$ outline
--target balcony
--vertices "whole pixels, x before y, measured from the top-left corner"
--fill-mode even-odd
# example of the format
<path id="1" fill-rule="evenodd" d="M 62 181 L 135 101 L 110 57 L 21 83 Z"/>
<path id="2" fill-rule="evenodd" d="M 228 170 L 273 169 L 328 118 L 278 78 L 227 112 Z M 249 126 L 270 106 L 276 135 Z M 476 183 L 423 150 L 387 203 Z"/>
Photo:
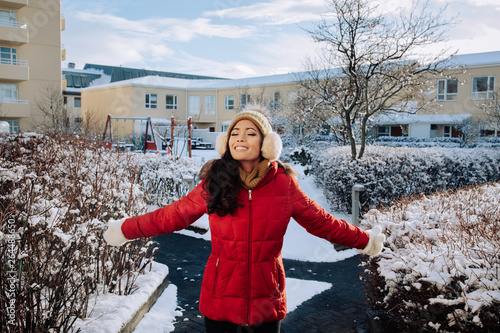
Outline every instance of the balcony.
<path id="1" fill-rule="evenodd" d="M 14 60 L 0 59 L 0 79 L 3 81 L 17 82 L 29 80 L 29 72 L 28 61 L 22 60 Z"/>
<path id="2" fill-rule="evenodd" d="M 4 7 L 18 9 L 28 5 L 28 0 L 0 0 L 0 6 Z"/>
<path id="3" fill-rule="evenodd" d="M 22 22 L 13 22 L 6 20 L 0 20 L 0 42 L 7 43 L 11 45 L 19 45 L 28 43 L 29 39 L 27 24 Z"/>
<path id="4" fill-rule="evenodd" d="M 22 117 L 30 117 L 30 106 L 29 101 L 23 100 L 2 100 L 2 116 L 5 117 L 21 118 Z"/>

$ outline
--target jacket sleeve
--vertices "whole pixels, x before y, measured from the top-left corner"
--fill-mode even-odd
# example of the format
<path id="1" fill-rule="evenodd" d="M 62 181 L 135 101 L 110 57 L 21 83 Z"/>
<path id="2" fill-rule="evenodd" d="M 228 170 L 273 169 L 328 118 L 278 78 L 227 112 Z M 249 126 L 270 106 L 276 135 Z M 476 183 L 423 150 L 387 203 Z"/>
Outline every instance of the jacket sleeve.
<path id="1" fill-rule="evenodd" d="M 139 216 L 126 219 L 121 228 L 124 235 L 127 239 L 133 239 L 154 236 L 169 233 L 183 229 L 196 221 L 207 211 L 206 202 L 202 196 L 203 188 L 203 182 L 197 186 L 186 196 L 176 201 L 169 205 L 146 214 Z"/>
<path id="2" fill-rule="evenodd" d="M 310 233 L 316 236 L 341 245 L 361 249 L 365 248 L 369 240 L 369 234 L 364 230 L 343 220 L 336 218 L 330 214 L 317 203 L 306 195 L 299 186 L 297 180 L 291 176 L 291 187 L 292 215 L 293 219 L 303 227 Z"/>

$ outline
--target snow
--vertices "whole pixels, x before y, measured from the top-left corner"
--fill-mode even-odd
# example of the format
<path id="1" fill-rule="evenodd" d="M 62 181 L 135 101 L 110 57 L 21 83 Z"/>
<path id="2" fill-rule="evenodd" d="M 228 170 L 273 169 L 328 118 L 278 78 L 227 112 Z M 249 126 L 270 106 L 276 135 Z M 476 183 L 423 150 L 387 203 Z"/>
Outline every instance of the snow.
<path id="1" fill-rule="evenodd" d="M 148 299 L 149 297 L 163 281 L 168 274 L 168 266 L 153 261 L 151 271 L 138 277 L 136 283 L 138 289 L 130 295 L 125 296 L 107 293 L 94 296 L 90 303 L 93 308 L 92 312 L 89 318 L 82 320 L 78 319 L 74 326 L 75 330 L 81 329 L 80 333 L 114 333 L 119 332 L 123 324 L 129 321 L 130 319 Z M 174 309 L 174 314 L 177 314 Z"/>

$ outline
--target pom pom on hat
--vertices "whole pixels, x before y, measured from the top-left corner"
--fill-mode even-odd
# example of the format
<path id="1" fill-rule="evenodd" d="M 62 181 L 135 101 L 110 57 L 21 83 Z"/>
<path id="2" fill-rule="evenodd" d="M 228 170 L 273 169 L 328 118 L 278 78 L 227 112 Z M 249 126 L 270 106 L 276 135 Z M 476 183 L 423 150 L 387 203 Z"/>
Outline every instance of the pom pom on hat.
<path id="1" fill-rule="evenodd" d="M 232 129 L 238 121 L 245 119 L 252 121 L 259 129 L 263 136 L 263 139 L 261 151 L 263 157 L 272 161 L 277 160 L 281 154 L 282 148 L 282 141 L 278 134 L 272 131 L 272 127 L 268 118 L 266 115 L 267 109 L 261 105 L 253 104 L 248 104 L 245 108 L 233 118 L 227 132 L 219 134 L 216 140 L 216 149 L 221 157 L 226 151 L 228 136 Z"/>

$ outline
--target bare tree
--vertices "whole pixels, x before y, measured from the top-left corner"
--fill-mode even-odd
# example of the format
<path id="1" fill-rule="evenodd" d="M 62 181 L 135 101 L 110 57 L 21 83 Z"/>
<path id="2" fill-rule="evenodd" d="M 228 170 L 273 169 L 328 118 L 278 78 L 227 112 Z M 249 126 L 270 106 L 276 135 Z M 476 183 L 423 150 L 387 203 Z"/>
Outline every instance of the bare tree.
<path id="1" fill-rule="evenodd" d="M 444 32 L 452 21 L 444 19 L 444 8 L 436 13 L 432 12 L 427 1 L 414 0 L 409 11 L 400 10 L 398 14 L 382 14 L 377 6 L 372 4 L 369 0 L 327 0 L 327 11 L 323 15 L 323 19 L 307 32 L 317 42 L 324 43 L 324 53 L 318 55 L 319 66 L 311 60 L 306 65 L 307 71 L 297 78 L 297 83 L 314 94 L 323 102 L 314 106 L 317 110 L 328 111 L 330 118 L 336 118 L 342 122 L 346 137 L 351 147 L 352 159 L 362 158 L 365 148 L 369 120 L 378 114 L 385 112 L 407 112 L 406 103 L 418 100 L 419 107 L 424 107 L 429 100 L 424 91 L 430 75 L 443 72 L 446 67 L 445 60 L 440 60 L 436 57 L 416 60 L 416 54 L 424 47 L 444 40 Z M 355 131 L 355 127 L 359 128 L 361 145 L 358 152 Z M 441 56 L 448 52 L 442 51 Z"/>
<path id="2" fill-rule="evenodd" d="M 41 112 L 44 118 L 44 121 L 41 125 L 41 129 L 46 132 L 60 134 L 67 133 L 68 128 L 67 117 L 63 104 L 62 88 L 54 83 L 48 83 L 41 91 L 40 95 L 35 100 L 36 105 Z"/>

